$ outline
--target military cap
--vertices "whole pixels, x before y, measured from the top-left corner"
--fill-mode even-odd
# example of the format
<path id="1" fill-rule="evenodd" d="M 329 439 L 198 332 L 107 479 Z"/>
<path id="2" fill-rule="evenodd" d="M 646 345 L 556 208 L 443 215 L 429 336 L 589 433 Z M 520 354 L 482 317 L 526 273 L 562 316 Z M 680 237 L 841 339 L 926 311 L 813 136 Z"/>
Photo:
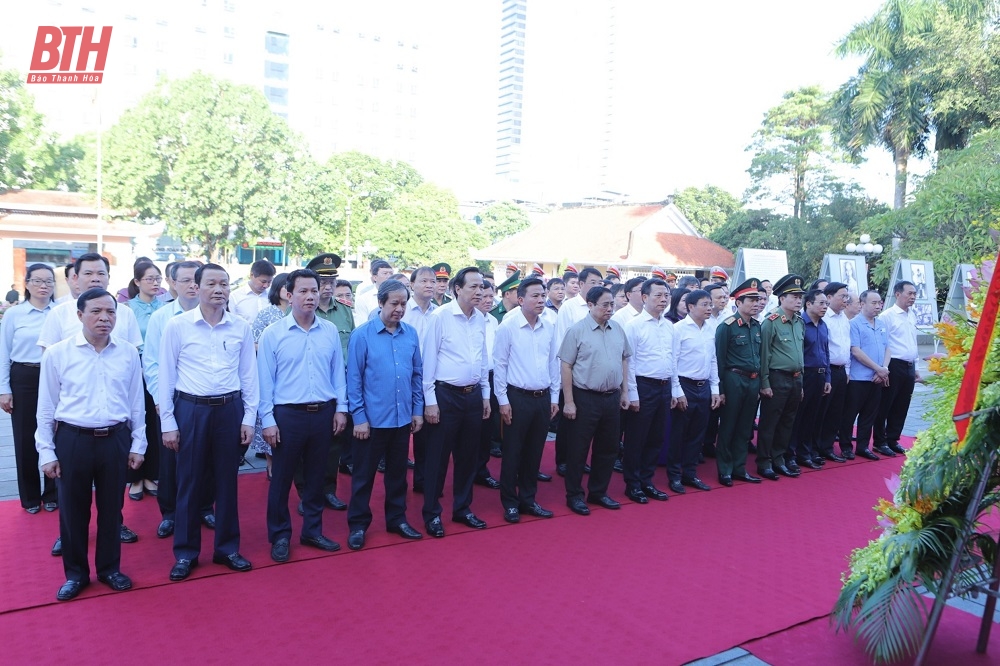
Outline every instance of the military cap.
<path id="1" fill-rule="evenodd" d="M 804 294 L 803 283 L 803 278 L 795 274 L 788 274 L 779 279 L 774 285 L 772 293 L 777 297 L 789 294 Z"/>
<path id="2" fill-rule="evenodd" d="M 729 276 L 725 270 L 718 266 L 713 266 L 710 275 L 711 279 L 719 279 L 728 282 Z"/>
<path id="3" fill-rule="evenodd" d="M 440 279 L 449 280 L 451 276 L 451 266 L 443 262 L 434 265 L 431 267 L 434 272 L 436 279 Z"/>
<path id="4" fill-rule="evenodd" d="M 666 281 L 667 275 L 663 268 L 657 266 L 652 268 L 651 273 L 651 277 L 661 279 Z"/>
<path id="5" fill-rule="evenodd" d="M 745 297 L 750 297 L 755 299 L 759 298 L 759 289 L 760 281 L 756 278 L 750 278 L 745 281 L 736 287 L 732 295 L 733 300 L 738 300 Z"/>
<path id="6" fill-rule="evenodd" d="M 616 277 L 620 280 L 622 276 L 620 271 L 617 266 L 612 265 L 607 268 L 607 275 Z"/>
<path id="7" fill-rule="evenodd" d="M 338 277 L 338 269 L 342 262 L 341 257 L 333 253 L 325 253 L 319 255 L 314 258 L 307 264 L 306 268 L 314 271 L 322 277 Z"/>
<path id="8" fill-rule="evenodd" d="M 518 266 L 514 263 L 509 261 L 506 265 L 505 270 L 512 271 L 517 271 L 519 270 Z"/>
<path id="9" fill-rule="evenodd" d="M 502 294 L 512 289 L 517 289 L 522 280 L 521 274 L 520 270 L 517 270 L 497 287 L 497 292 Z"/>
<path id="10" fill-rule="evenodd" d="M 538 263 L 534 263 L 531 272 L 532 275 L 539 276 L 544 276 L 544 270 L 542 266 Z"/>
<path id="11" fill-rule="evenodd" d="M 579 269 L 575 265 L 571 263 L 567 263 L 565 268 L 564 273 L 572 273 L 579 274 Z"/>
<path id="12" fill-rule="evenodd" d="M 665 276 L 666 281 L 667 280 L 672 280 L 676 281 L 677 280 L 677 276 L 675 273 L 671 272 L 667 272 Z"/>

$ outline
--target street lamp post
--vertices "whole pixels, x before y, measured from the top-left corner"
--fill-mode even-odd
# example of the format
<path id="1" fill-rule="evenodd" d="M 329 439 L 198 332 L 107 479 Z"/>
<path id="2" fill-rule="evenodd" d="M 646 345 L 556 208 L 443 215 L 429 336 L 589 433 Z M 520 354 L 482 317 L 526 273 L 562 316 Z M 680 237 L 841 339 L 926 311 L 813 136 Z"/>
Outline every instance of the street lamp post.
<path id="1" fill-rule="evenodd" d="M 868 260 L 872 257 L 881 255 L 884 249 L 882 245 L 877 243 L 873 244 L 870 234 L 860 234 L 859 243 L 851 242 L 846 243 L 845 250 L 849 253 L 863 255 L 865 258 L 865 269 L 866 279 L 870 285 Z"/>

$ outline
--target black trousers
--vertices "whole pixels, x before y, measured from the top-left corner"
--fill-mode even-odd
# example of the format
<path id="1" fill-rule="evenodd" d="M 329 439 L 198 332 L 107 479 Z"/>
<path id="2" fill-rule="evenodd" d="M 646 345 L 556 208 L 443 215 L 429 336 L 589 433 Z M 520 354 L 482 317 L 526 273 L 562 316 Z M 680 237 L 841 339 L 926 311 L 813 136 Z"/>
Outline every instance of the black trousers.
<path id="1" fill-rule="evenodd" d="M 889 385 L 882 388 L 882 394 L 874 428 L 874 446 L 898 444 L 905 422 L 915 384 L 915 363 L 892 358 L 889 363 Z"/>
<path id="2" fill-rule="evenodd" d="M 802 385 L 804 395 L 796 413 L 791 442 L 787 459 L 811 459 L 817 456 L 820 429 L 827 409 L 828 399 L 823 390 L 826 382 L 825 373 L 816 368 L 805 368 Z"/>
<path id="3" fill-rule="evenodd" d="M 22 508 L 38 507 L 42 502 L 57 502 L 57 492 L 55 480 L 40 475 L 38 464 L 38 455 L 35 445 L 35 432 L 37 428 L 36 414 L 37 410 L 40 369 L 30 367 L 12 361 L 10 369 L 10 381 L 13 403 L 11 417 L 18 490 Z"/>
<path id="4" fill-rule="evenodd" d="M 626 419 L 624 447 L 622 462 L 624 480 L 628 489 L 639 490 L 643 487 L 653 485 L 653 477 L 666 429 L 667 416 L 670 411 L 671 395 L 671 381 L 650 380 L 642 377 L 636 377 L 639 403 L 639 411 L 630 413 Z"/>
<path id="5" fill-rule="evenodd" d="M 61 424 L 56 431 L 54 441 L 61 474 L 57 481 L 63 564 L 67 580 L 89 581 L 88 540 L 91 515 L 92 487 L 97 510 L 97 527 L 95 564 L 98 576 L 105 576 L 120 570 L 121 548 L 120 538 L 122 490 L 124 485 L 131 438 L 127 425 L 112 432 L 106 437 L 87 436 Z"/>
<path id="6" fill-rule="evenodd" d="M 511 423 L 503 428 L 503 437 L 500 480 L 501 503 L 505 509 L 530 507 L 534 504 L 537 490 L 537 477 L 547 435 L 551 411 L 551 398 L 547 389 L 538 398 L 521 392 L 512 387 L 508 387 L 508 397 L 511 410 Z"/>
<path id="7" fill-rule="evenodd" d="M 847 396 L 840 429 L 841 436 L 840 445 L 840 451 L 852 451 L 851 435 L 855 421 L 857 419 L 857 451 L 870 450 L 873 430 L 883 394 L 883 387 L 870 381 L 850 381 L 847 387 Z"/>
<path id="8" fill-rule="evenodd" d="M 711 412 L 711 389 L 709 381 L 692 381 L 682 377 L 679 382 L 687 400 L 686 410 L 672 409 L 671 444 L 668 456 L 668 475 L 670 482 L 696 478 L 698 461 L 704 441 L 705 433 Z"/>
<path id="9" fill-rule="evenodd" d="M 351 451 L 349 458 L 353 462 L 352 442 L 353 438 L 353 419 L 350 413 L 346 413 L 346 424 L 344 430 L 339 435 L 332 435 L 332 424 L 328 434 L 329 441 L 327 457 L 323 464 L 325 471 L 323 477 L 322 492 L 336 494 L 338 482 L 339 465 L 343 458 L 344 450 Z M 303 466 L 305 460 L 301 458 L 295 470 L 294 482 L 298 493 L 302 498 L 306 482 L 306 473 Z"/>
<path id="10" fill-rule="evenodd" d="M 414 465 L 413 476 L 413 486 L 416 488 L 424 488 L 424 471 L 426 463 L 426 452 L 429 429 L 429 425 L 425 420 L 424 425 L 419 431 L 413 434 L 412 439 Z"/>
<path id="11" fill-rule="evenodd" d="M 499 406 L 493 385 L 493 371 L 489 370 L 489 377 L 491 412 L 490 418 L 482 420 L 481 436 L 478 454 L 478 464 L 476 474 L 476 479 L 485 479 L 492 476 L 487 464 L 491 458 L 490 453 L 497 433 L 501 433 L 499 411 Z"/>
<path id="12" fill-rule="evenodd" d="M 473 495 L 473 483 L 478 463 L 478 455 L 481 439 L 483 407 L 481 392 L 478 387 L 469 393 L 463 393 L 438 384 L 436 392 L 441 422 L 429 426 L 424 474 L 425 488 L 422 514 L 425 523 L 441 515 L 442 509 L 439 497 L 443 490 L 450 457 L 454 456 L 453 485 L 453 515 L 464 515 L 470 511 Z"/>
<path id="13" fill-rule="evenodd" d="M 797 411 L 802 399 L 803 384 L 801 373 L 797 378 L 783 371 L 772 371 L 769 378 L 773 396 L 769 398 L 761 398 L 760 417 L 758 425 L 758 446 L 756 460 L 758 473 L 776 466 L 785 464 L 786 455 Z"/>
<path id="14" fill-rule="evenodd" d="M 562 414 L 565 401 L 564 392 L 560 390 L 558 401 L 559 412 L 556 418 L 555 458 L 556 465 L 566 464 L 567 460 L 567 447 L 568 427 L 567 420 Z"/>
<path id="15" fill-rule="evenodd" d="M 851 430 L 847 431 L 845 435 L 841 435 L 841 427 L 846 404 L 848 381 L 846 370 L 844 366 L 831 366 L 831 392 L 827 397 L 827 408 L 820 427 L 817 449 L 820 456 L 833 453 L 835 439 L 840 438 L 841 443 L 846 435 L 849 445 Z"/>
<path id="16" fill-rule="evenodd" d="M 304 511 L 301 537 L 314 538 L 322 536 L 322 518 L 324 506 L 323 485 L 332 434 L 333 420 L 336 408 L 333 402 L 316 412 L 308 412 L 277 404 L 273 413 L 282 441 L 272 449 L 272 478 L 268 490 L 266 520 L 269 542 L 273 544 L 280 538 L 291 538 L 292 526 L 288 504 L 290 489 L 297 471 L 302 470 L 304 474 L 304 485 L 299 491 Z"/>
<path id="17" fill-rule="evenodd" d="M 157 430 L 150 438 L 148 434 L 148 448 L 157 447 L 160 460 L 157 499 L 162 519 L 167 520 L 175 520 L 176 516 L 177 484 L 177 455 L 175 451 L 162 446 L 162 440 Z M 202 494 L 199 513 L 202 517 L 213 513 L 214 495 L 214 473 L 209 473 L 205 487 L 201 489 Z M 210 459 L 207 464 L 212 465 Z"/>
<path id="18" fill-rule="evenodd" d="M 352 489 L 347 516 L 349 531 L 368 530 L 373 518 L 370 502 L 379 460 L 385 459 L 386 470 L 383 479 L 385 490 L 384 510 L 387 529 L 392 529 L 406 521 L 407 460 L 409 444 L 410 425 L 392 428 L 371 428 L 368 440 L 355 440 L 353 444 L 354 468 L 352 478 Z"/>
<path id="19" fill-rule="evenodd" d="M 161 426 L 155 403 L 146 386 L 145 379 L 143 379 L 143 391 L 145 403 L 145 421 L 148 444 L 143 464 L 136 470 L 127 467 L 126 482 L 130 484 L 145 480 L 156 481 L 159 477 L 159 463 L 161 446 L 155 440 L 155 435 L 161 432 Z"/>
<path id="20" fill-rule="evenodd" d="M 703 447 L 702 452 L 707 455 L 715 454 L 721 415 L 721 409 L 710 410 L 708 421 L 706 425 Z"/>
<path id="21" fill-rule="evenodd" d="M 240 454 L 240 428 L 243 416 L 243 403 L 240 397 L 224 405 L 213 406 L 195 403 L 176 396 L 175 401 L 175 416 L 179 429 L 179 449 L 177 453 L 177 496 L 173 550 L 176 559 L 196 559 L 201 552 L 201 506 L 211 480 L 214 480 L 216 526 L 214 533 L 214 553 L 226 556 L 239 552 L 240 538 L 237 492 L 238 462 Z"/>
<path id="22" fill-rule="evenodd" d="M 588 495 L 600 496 L 606 495 L 618 449 L 620 432 L 620 390 L 607 394 L 601 394 L 574 387 L 573 395 L 577 413 L 575 419 L 563 418 L 561 422 L 566 429 L 566 459 L 567 471 L 565 477 L 566 498 L 568 502 L 584 498 L 582 483 L 583 468 L 586 462 L 588 450 L 593 446 L 591 461 L 592 470 L 588 480 Z"/>

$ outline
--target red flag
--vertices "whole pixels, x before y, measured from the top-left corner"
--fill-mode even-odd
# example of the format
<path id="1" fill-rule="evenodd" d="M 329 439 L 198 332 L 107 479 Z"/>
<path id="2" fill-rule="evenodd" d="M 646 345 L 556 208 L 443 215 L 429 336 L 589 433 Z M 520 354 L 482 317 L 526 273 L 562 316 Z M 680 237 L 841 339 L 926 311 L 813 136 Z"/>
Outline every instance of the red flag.
<path id="1" fill-rule="evenodd" d="M 987 356 L 997 332 L 997 316 L 1000 309 L 1000 254 L 998 253 L 997 264 L 994 268 L 992 277 L 976 332 L 966 369 L 956 402 L 953 417 L 959 438 L 958 449 L 962 448 L 970 423 L 971 413 L 975 410 L 979 395 L 982 375 Z"/>

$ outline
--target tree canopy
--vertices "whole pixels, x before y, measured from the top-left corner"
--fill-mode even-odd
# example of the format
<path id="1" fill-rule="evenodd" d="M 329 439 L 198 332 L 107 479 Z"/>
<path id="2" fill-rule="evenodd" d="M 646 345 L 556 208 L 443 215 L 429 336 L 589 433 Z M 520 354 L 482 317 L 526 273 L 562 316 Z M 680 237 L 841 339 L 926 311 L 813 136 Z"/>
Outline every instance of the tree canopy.
<path id="1" fill-rule="evenodd" d="M 491 204 L 480 213 L 480 229 L 486 237 L 490 245 L 503 239 L 511 236 L 530 227 L 531 222 L 524 210 L 513 202 L 503 201 Z"/>
<path id="2" fill-rule="evenodd" d="M 703 188 L 689 187 L 675 193 L 673 197 L 673 202 L 694 226 L 697 231 L 705 237 L 725 224 L 727 220 L 741 209 L 742 204 L 737 198 L 722 188 L 712 185 L 707 185 Z"/>

